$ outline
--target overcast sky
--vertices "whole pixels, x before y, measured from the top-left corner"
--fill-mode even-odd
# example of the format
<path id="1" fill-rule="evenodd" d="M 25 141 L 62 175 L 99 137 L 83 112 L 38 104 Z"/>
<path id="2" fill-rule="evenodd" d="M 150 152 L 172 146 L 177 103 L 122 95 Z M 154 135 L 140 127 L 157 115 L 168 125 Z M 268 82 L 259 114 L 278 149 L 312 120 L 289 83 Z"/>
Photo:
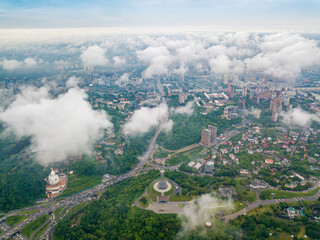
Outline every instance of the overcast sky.
<path id="1" fill-rule="evenodd" d="M 202 26 L 203 30 L 248 31 L 282 31 L 305 32 L 320 32 L 320 0 L 0 0 L 0 28 L 48 28 L 81 27 L 169 27 L 178 29 L 182 27 L 192 30 Z"/>

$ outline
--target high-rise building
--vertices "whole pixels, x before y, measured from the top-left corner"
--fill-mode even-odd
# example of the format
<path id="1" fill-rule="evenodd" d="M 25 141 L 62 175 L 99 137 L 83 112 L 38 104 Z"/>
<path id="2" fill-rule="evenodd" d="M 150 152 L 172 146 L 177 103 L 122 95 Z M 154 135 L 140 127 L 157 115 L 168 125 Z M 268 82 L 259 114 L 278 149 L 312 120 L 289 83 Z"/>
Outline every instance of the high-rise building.
<path id="1" fill-rule="evenodd" d="M 275 110 L 272 114 L 272 119 L 271 117 L 272 122 L 277 122 L 278 118 L 278 112 L 276 111 Z"/>
<path id="2" fill-rule="evenodd" d="M 187 101 L 187 94 L 183 93 L 182 93 L 180 94 L 179 95 L 179 104 L 181 104 L 185 102 L 186 99 Z"/>
<path id="3" fill-rule="evenodd" d="M 254 97 L 254 93 L 251 89 L 249 96 L 249 98 L 251 101 Z"/>
<path id="4" fill-rule="evenodd" d="M 243 97 L 239 97 L 238 106 L 238 113 L 241 117 L 242 116 L 246 115 L 246 112 L 245 101 Z"/>
<path id="5" fill-rule="evenodd" d="M 208 129 L 203 129 L 202 132 L 201 142 L 200 143 L 206 147 L 209 147 L 211 143 L 211 131 Z"/>
<path id="6" fill-rule="evenodd" d="M 223 84 L 227 85 L 228 83 L 229 78 L 228 80 L 228 74 L 224 74 Z"/>
<path id="7" fill-rule="evenodd" d="M 247 88 L 245 87 L 243 88 L 242 89 L 242 95 L 245 99 L 247 95 Z"/>
<path id="8" fill-rule="evenodd" d="M 277 92 L 273 92 L 271 97 L 270 104 L 270 110 L 273 112 L 278 111 L 276 112 L 280 112 L 282 111 L 282 107 L 283 97 L 281 95 L 281 91 L 275 91 Z"/>
<path id="9" fill-rule="evenodd" d="M 288 106 L 290 102 L 290 97 L 286 95 L 283 97 L 283 102 L 284 106 Z"/>
<path id="10" fill-rule="evenodd" d="M 211 132 L 211 143 L 215 143 L 216 142 L 217 134 L 217 128 L 215 126 L 211 125 L 209 125 L 208 128 Z"/>
<path id="11" fill-rule="evenodd" d="M 254 116 L 256 119 L 260 119 L 261 114 L 261 110 L 260 109 L 256 109 L 254 112 Z"/>

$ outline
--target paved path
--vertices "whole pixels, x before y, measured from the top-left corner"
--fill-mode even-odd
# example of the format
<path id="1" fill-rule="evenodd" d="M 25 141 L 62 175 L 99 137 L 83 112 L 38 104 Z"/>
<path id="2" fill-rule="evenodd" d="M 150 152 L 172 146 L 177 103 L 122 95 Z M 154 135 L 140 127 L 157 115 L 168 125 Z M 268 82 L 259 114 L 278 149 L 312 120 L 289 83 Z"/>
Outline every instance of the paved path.
<path id="1" fill-rule="evenodd" d="M 224 216 L 225 221 L 227 221 L 232 220 L 241 215 L 245 214 L 249 211 L 261 205 L 274 205 L 283 202 L 289 202 L 306 201 L 310 201 L 317 200 L 320 196 L 320 189 L 315 195 L 307 197 L 303 197 L 285 198 L 278 199 L 260 200 L 260 199 L 255 202 L 251 203 L 248 203 L 248 206 L 241 210 L 235 213 Z"/>

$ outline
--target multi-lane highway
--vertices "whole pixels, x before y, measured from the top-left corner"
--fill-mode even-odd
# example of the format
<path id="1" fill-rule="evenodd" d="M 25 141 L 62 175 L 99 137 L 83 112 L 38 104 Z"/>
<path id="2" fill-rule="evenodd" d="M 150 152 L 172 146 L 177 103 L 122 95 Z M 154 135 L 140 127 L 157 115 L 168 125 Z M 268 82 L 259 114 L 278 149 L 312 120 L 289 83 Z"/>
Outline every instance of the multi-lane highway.
<path id="1" fill-rule="evenodd" d="M 78 193 L 61 200 L 62 199 L 53 200 L 48 203 L 28 208 L 18 210 L 11 212 L 5 216 L 0 219 L 1 224 L 6 218 L 13 215 L 17 215 L 19 212 L 29 210 L 39 210 L 36 212 L 31 214 L 23 221 L 7 229 L 3 229 L 3 231 L 0 237 L 2 239 L 6 239 L 16 235 L 20 233 L 23 228 L 24 227 L 31 222 L 44 215 L 52 213 L 57 209 L 61 207 L 72 207 L 81 203 L 91 200 L 92 196 L 114 184 L 130 177 L 137 174 L 134 170 L 127 173 L 122 175 L 121 175 L 106 183 L 101 184 L 94 187 Z M 50 226 L 52 229 L 57 222 L 57 221 L 56 219 Z M 47 236 L 49 236 L 50 231 L 47 230 Z"/>

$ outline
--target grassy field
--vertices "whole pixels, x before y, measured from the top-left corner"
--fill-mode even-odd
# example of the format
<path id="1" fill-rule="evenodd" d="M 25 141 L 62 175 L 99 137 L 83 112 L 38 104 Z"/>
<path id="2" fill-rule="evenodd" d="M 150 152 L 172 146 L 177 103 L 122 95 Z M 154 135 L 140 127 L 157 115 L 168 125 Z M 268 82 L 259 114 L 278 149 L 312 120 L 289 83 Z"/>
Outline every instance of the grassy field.
<path id="1" fill-rule="evenodd" d="M 304 197 L 311 196 L 315 195 L 320 188 L 319 187 L 307 192 L 290 192 L 278 190 L 274 190 L 268 189 L 260 191 L 259 195 L 261 199 L 270 199 L 272 198 L 271 194 L 274 193 L 273 199 L 285 198 Z"/>
<path id="2" fill-rule="evenodd" d="M 153 202 L 157 202 L 157 197 L 153 194 L 152 187 L 153 189 L 153 184 L 150 184 L 147 189 L 147 194 L 148 194 L 152 201 Z"/>
<path id="3" fill-rule="evenodd" d="M 174 195 L 176 196 L 171 196 L 169 197 L 169 201 L 174 202 L 179 202 L 188 201 L 192 200 L 192 197 L 188 196 Z"/>
<path id="4" fill-rule="evenodd" d="M 242 196 L 242 200 L 250 202 L 254 202 L 256 201 L 256 197 L 255 193 L 251 190 L 250 191 L 248 194 L 243 194 Z"/>
<path id="5" fill-rule="evenodd" d="M 17 214 L 31 214 L 36 212 L 39 210 L 24 210 L 26 211 L 22 211 Z"/>
<path id="6" fill-rule="evenodd" d="M 272 240 L 282 239 L 286 240 L 293 239 L 290 234 L 287 232 L 284 231 L 277 234 L 279 235 L 276 236 L 271 236 L 267 239 Z M 300 229 L 297 235 L 296 233 L 294 236 L 295 237 L 294 239 L 311 239 L 308 237 L 306 238 L 304 237 L 305 233 L 305 226 L 301 225 L 303 226 L 299 226 Z M 274 232 L 273 235 L 275 235 Z"/>
<path id="7" fill-rule="evenodd" d="M 30 238 L 30 237 L 35 230 L 36 230 L 49 219 L 49 215 L 44 215 L 25 226 L 22 230 L 22 234 L 27 237 Z"/>
<path id="8" fill-rule="evenodd" d="M 35 234 L 34 239 L 36 239 L 42 235 L 48 227 L 50 224 L 50 220 L 48 223 Z"/>
<path id="9" fill-rule="evenodd" d="M 161 193 L 155 190 L 153 186 L 155 185 L 151 184 L 151 190 L 153 194 L 157 196 L 161 196 Z"/>
<path id="10" fill-rule="evenodd" d="M 54 211 L 54 215 L 56 219 L 57 218 L 59 214 L 62 210 L 64 207 L 61 207 L 57 209 Z"/>
<path id="11" fill-rule="evenodd" d="M 64 210 L 62 210 L 61 215 L 62 217 L 70 207 L 66 206 L 68 207 L 64 208 Z"/>
<path id="12" fill-rule="evenodd" d="M 271 208 L 272 205 L 264 205 L 260 208 L 261 207 L 257 207 L 247 213 L 248 216 L 260 214 L 268 212 L 271 213 L 273 213 L 273 210 Z"/>
<path id="13" fill-rule="evenodd" d="M 232 204 L 234 204 L 234 209 L 227 210 L 225 213 L 227 214 L 231 214 L 236 212 L 246 207 L 248 205 L 244 202 L 240 201 L 236 201 Z"/>
<path id="14" fill-rule="evenodd" d="M 77 177 L 74 173 L 73 175 L 69 175 L 68 180 L 68 185 L 66 190 L 60 195 L 61 197 L 70 195 L 78 192 L 83 190 L 94 186 L 100 183 L 102 179 L 102 177 L 98 175 L 90 176 L 84 176 Z"/>
<path id="15" fill-rule="evenodd" d="M 148 197 L 144 196 L 138 200 L 139 203 L 141 207 L 145 208 L 149 206 L 149 201 Z M 146 200 L 146 203 L 144 203 L 140 200 L 143 198 L 147 199 Z"/>
<path id="16" fill-rule="evenodd" d="M 135 215 L 140 213 L 144 211 L 150 211 L 148 210 L 141 209 L 135 206 L 134 206 L 130 208 L 129 209 L 129 210 L 127 214 L 127 218 L 134 218 Z"/>
<path id="17" fill-rule="evenodd" d="M 167 192 L 164 194 L 167 196 L 171 194 L 172 194 L 173 190 L 174 192 L 174 188 L 173 184 L 169 183 L 171 185 L 171 189 Z"/>
<path id="18" fill-rule="evenodd" d="M 177 164 L 181 162 L 188 162 L 197 160 L 200 156 L 200 153 L 204 148 L 200 146 L 198 147 L 193 149 L 189 151 L 184 152 L 176 154 L 176 155 L 171 156 L 171 158 L 166 161 L 166 165 L 173 165 Z"/>
<path id="19" fill-rule="evenodd" d="M 154 159 L 161 158 L 165 158 L 171 153 L 167 151 L 166 151 L 159 147 L 158 147 L 157 151 L 154 153 L 153 157 Z"/>
<path id="20" fill-rule="evenodd" d="M 16 216 L 11 216 L 6 219 L 6 223 L 10 226 L 13 226 L 18 223 L 22 221 L 28 217 L 26 216 L 22 216 L 18 215 Z"/>

